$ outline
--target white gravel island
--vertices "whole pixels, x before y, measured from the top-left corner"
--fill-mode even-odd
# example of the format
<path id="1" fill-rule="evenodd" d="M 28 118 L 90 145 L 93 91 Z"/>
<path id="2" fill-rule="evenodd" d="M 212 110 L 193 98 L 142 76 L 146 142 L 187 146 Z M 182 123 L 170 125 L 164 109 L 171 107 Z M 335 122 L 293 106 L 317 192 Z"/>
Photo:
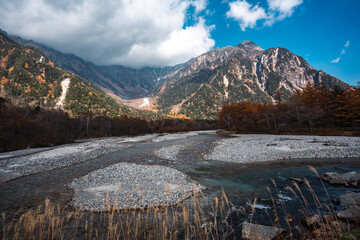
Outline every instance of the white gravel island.
<path id="1" fill-rule="evenodd" d="M 186 175 L 172 168 L 163 166 L 126 163 L 119 163 L 103 169 L 96 170 L 70 183 L 69 187 L 74 190 L 74 195 L 71 204 L 75 207 L 84 210 L 100 211 L 113 209 L 114 207 L 120 209 L 131 209 L 144 208 L 152 206 L 167 206 L 172 205 L 189 197 L 195 192 L 205 188 L 199 184 L 188 181 Z"/>
<path id="2" fill-rule="evenodd" d="M 312 158 L 337 158 L 360 157 L 360 137 L 323 136 L 311 136 L 289 135 L 243 134 L 245 135 L 236 134 L 238 135 L 232 135 L 234 138 L 223 139 L 217 142 L 217 146 L 208 154 L 204 157 L 208 160 L 242 163 L 249 163 L 287 159 Z"/>

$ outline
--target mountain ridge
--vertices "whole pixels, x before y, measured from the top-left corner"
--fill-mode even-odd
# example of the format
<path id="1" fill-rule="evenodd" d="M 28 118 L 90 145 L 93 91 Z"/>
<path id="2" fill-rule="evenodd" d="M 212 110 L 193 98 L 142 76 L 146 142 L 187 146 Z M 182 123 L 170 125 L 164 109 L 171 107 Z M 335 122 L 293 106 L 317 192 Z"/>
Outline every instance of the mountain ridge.
<path id="1" fill-rule="evenodd" d="M 29 45 L 38 48 L 43 52 L 53 61 L 55 65 L 91 81 L 107 92 L 112 93 L 123 99 L 139 98 L 147 95 L 148 93 L 157 83 L 161 79 L 174 69 L 181 67 L 181 64 L 173 66 L 159 67 L 145 67 L 138 69 L 131 68 L 120 65 L 112 65 L 102 66 L 96 65 L 90 61 L 86 61 L 74 54 L 66 54 L 59 51 L 36 42 L 32 40 L 26 40 L 17 36 L 8 36 L 12 39 L 24 45 Z"/>
<path id="2" fill-rule="evenodd" d="M 347 84 L 334 77 L 314 68 L 303 58 L 282 47 L 271 48 L 264 50 L 253 42 L 246 40 L 235 46 L 229 46 L 222 48 L 216 48 L 189 60 L 185 63 L 170 67 L 148 67 L 136 70 L 119 65 L 105 66 L 98 66 L 82 59 L 72 54 L 65 54 L 32 41 L 24 40 L 17 37 L 11 37 L 16 40 L 45 50 L 56 65 L 62 66 L 89 80 L 104 90 L 119 101 L 136 108 L 142 108 L 142 98 L 152 106 L 147 109 L 174 115 L 178 114 L 192 118 L 214 118 L 222 104 L 233 101 L 269 102 L 274 100 L 276 93 L 281 93 L 283 99 L 289 99 L 295 91 L 300 90 L 310 83 L 318 84 L 323 83 L 329 87 L 338 86 L 345 88 Z"/>
<path id="3" fill-rule="evenodd" d="M 284 100 L 289 99 L 295 91 L 303 89 L 307 84 L 311 83 L 318 84 L 322 82 L 329 87 L 339 86 L 343 88 L 349 86 L 340 80 L 312 67 L 301 57 L 282 47 L 271 48 L 264 50 L 251 41 L 244 41 L 234 47 L 226 47 L 219 49 L 214 49 L 193 59 L 180 69 L 162 84 L 156 87 L 152 93 L 152 96 L 162 108 L 193 118 L 212 118 L 223 104 L 229 102 L 247 101 L 258 102 L 265 102 L 274 101 L 276 93 L 280 92 Z"/>
<path id="4" fill-rule="evenodd" d="M 60 108 L 66 111 L 72 116 L 87 115 L 118 116 L 124 114 L 132 114 L 133 110 L 129 107 L 117 102 L 96 86 L 84 79 L 74 74 L 69 73 L 58 67 L 43 53 L 36 48 L 29 46 L 24 46 L 8 37 L 5 32 L 0 32 L 0 96 L 14 103 L 19 106 L 31 106 L 35 108 L 53 109 Z"/>

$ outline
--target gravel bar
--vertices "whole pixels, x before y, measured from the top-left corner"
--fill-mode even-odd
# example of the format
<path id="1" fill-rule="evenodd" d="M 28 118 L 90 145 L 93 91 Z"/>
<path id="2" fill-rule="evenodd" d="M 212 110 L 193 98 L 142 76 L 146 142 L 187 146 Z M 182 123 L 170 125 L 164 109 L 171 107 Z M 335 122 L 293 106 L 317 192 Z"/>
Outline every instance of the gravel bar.
<path id="1" fill-rule="evenodd" d="M 196 136 L 199 134 L 195 131 L 191 132 L 177 133 L 165 134 L 163 135 L 153 139 L 152 142 L 160 142 L 174 140 L 181 139 L 185 139 L 191 137 Z"/>
<path id="2" fill-rule="evenodd" d="M 167 147 L 163 147 L 154 151 L 155 155 L 160 158 L 168 160 L 176 160 L 177 156 L 178 155 L 180 151 L 184 150 L 185 148 L 188 144 L 176 144 Z"/>
<path id="3" fill-rule="evenodd" d="M 50 170 L 75 164 L 89 160 L 98 157 L 102 155 L 121 150 L 124 146 L 117 143 L 124 138 L 101 138 L 103 139 L 98 139 L 87 142 L 65 145 L 60 146 L 49 150 L 24 156 L 1 160 L 0 163 L 0 183 L 5 182 L 20 177 L 32 174 Z"/>
<path id="4" fill-rule="evenodd" d="M 210 154 L 206 155 L 206 159 L 212 160 L 241 163 L 247 163 L 287 159 L 312 158 L 337 158 L 360 157 L 360 137 L 322 136 L 310 136 L 288 135 L 269 135 L 261 134 L 245 135 L 232 135 L 235 137 L 233 138 L 219 140 L 217 145 Z"/>
<path id="5" fill-rule="evenodd" d="M 108 210 L 116 206 L 120 209 L 132 209 L 145 208 L 153 206 L 167 206 L 176 204 L 179 200 L 181 201 L 189 197 L 196 191 L 204 189 L 203 186 L 188 181 L 186 175 L 172 168 L 163 166 L 153 165 L 144 165 L 128 163 L 118 163 L 109 167 L 91 172 L 83 177 L 76 179 L 68 185 L 74 191 L 74 195 L 70 204 L 79 209 L 86 210 L 101 211 Z"/>

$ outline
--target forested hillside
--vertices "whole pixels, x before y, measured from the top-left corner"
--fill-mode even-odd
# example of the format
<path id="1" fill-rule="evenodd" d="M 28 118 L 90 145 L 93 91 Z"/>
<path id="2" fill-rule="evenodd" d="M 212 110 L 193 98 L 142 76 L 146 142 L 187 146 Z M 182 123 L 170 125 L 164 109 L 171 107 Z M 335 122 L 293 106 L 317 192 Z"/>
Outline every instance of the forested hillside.
<path id="1" fill-rule="evenodd" d="M 66 111 L 72 116 L 78 116 L 83 115 L 96 116 L 100 115 L 113 117 L 125 114 L 131 116 L 137 116 L 147 118 L 154 118 L 155 114 L 145 111 L 135 110 L 118 102 L 109 96 L 103 91 L 86 80 L 74 74 L 69 73 L 58 67 L 44 54 L 39 50 L 30 46 L 24 46 L 14 41 L 2 33 L 0 33 L 0 96 L 18 106 L 25 106 L 38 107 L 47 109 L 56 108 L 60 108 Z M 70 81 L 63 104 L 59 105 L 60 97 L 63 90 L 61 84 L 65 79 L 69 79 Z"/>
<path id="2" fill-rule="evenodd" d="M 84 116 L 70 117 L 66 112 L 56 109 L 43 109 L 39 107 L 34 108 L 26 107 L 18 107 L 0 97 L 0 152 L 8 151 L 30 147 L 51 146 L 53 145 L 67 143 L 79 138 L 100 137 L 131 135 L 135 135 L 158 132 L 158 133 L 197 130 L 215 129 L 216 125 L 215 122 L 200 121 L 172 119 L 165 119 L 150 121 L 125 115 L 115 117 L 105 116 Z"/>
<path id="3" fill-rule="evenodd" d="M 8 36 L 12 39 L 26 46 L 31 46 L 40 50 L 45 54 L 53 61 L 55 65 L 69 72 L 77 75 L 88 80 L 92 83 L 100 87 L 106 91 L 116 95 L 124 99 L 145 97 L 158 83 L 159 81 L 178 69 L 181 65 L 165 67 L 146 67 L 139 69 L 135 69 L 119 65 L 100 66 L 84 60 L 73 54 L 66 54 L 31 40 L 26 40 L 16 36 Z"/>
<path id="4" fill-rule="evenodd" d="M 243 102 L 235 102 L 224 104 L 219 114 L 219 121 L 221 126 L 226 129 L 239 132 L 256 133 L 307 133 L 317 132 L 331 134 L 343 134 L 347 131 L 354 131 L 360 134 L 360 88 L 350 87 L 343 89 L 339 87 L 329 88 L 324 84 L 317 85 L 309 83 L 303 90 L 297 92 L 288 101 L 284 101 L 280 91 L 276 92 L 276 103 L 252 103 L 247 101 Z"/>

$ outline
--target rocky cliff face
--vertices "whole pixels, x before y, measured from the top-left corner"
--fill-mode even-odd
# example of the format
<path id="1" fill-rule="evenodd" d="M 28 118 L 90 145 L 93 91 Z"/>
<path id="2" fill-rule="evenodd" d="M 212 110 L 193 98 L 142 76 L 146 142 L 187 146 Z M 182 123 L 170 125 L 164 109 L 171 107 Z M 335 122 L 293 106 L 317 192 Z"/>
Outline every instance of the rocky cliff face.
<path id="1" fill-rule="evenodd" d="M 284 99 L 288 99 L 295 91 L 303 88 L 309 83 L 313 83 L 317 84 L 322 82 L 331 87 L 338 85 L 342 87 L 347 86 L 344 82 L 312 67 L 301 57 L 294 54 L 288 50 L 283 48 L 272 48 L 265 51 L 255 44 L 249 41 L 245 41 L 234 47 L 227 47 L 220 49 L 215 49 L 194 59 L 191 60 L 182 67 L 167 77 L 164 82 L 153 90 L 152 95 L 157 101 L 159 106 L 168 110 L 194 118 L 209 118 L 214 117 L 216 113 L 223 103 L 234 101 L 246 101 L 264 102 L 273 101 L 276 93 L 280 91 Z"/>

